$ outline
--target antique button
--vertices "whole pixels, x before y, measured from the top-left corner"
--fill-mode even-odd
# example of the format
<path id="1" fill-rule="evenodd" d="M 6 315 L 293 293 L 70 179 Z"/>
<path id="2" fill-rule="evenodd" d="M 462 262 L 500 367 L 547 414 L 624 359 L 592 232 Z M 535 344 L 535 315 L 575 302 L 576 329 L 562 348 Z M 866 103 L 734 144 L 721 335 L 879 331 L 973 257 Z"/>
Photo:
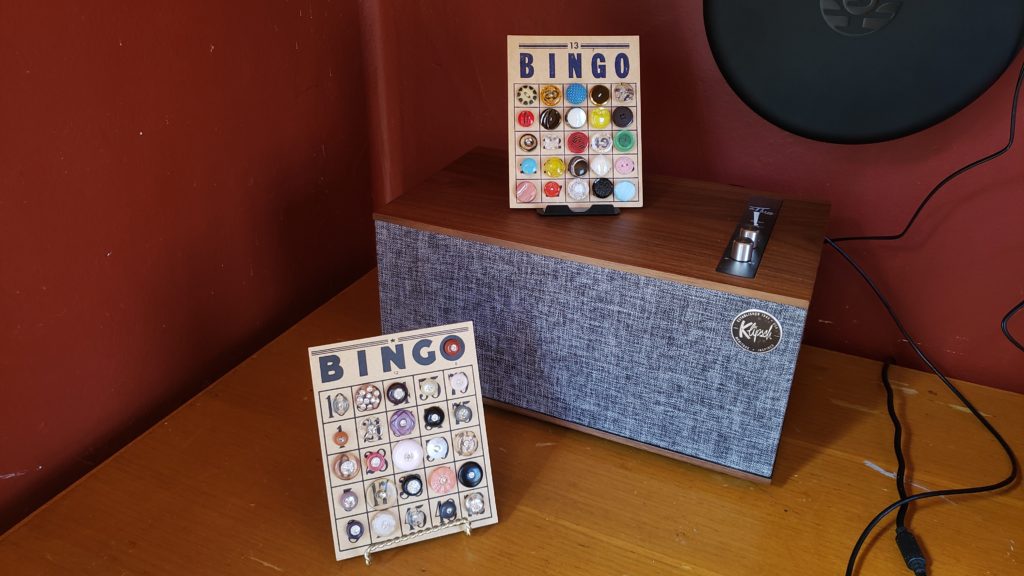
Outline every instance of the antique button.
<path id="1" fill-rule="evenodd" d="M 526 158 L 521 161 L 520 166 L 520 172 L 524 174 L 530 175 L 536 173 L 538 169 L 538 165 L 537 161 L 533 158 Z"/>
<path id="2" fill-rule="evenodd" d="M 587 199 L 588 195 L 588 187 L 586 181 L 579 179 L 575 179 L 567 185 L 567 194 L 571 200 L 578 201 L 583 201 Z"/>
<path id="3" fill-rule="evenodd" d="M 395 444 L 392 450 L 392 459 L 395 469 L 400 472 L 409 471 L 422 466 L 423 458 L 423 449 L 417 440 L 407 439 L 399 442 Z"/>
<path id="4" fill-rule="evenodd" d="M 635 136 L 633 132 L 629 131 L 619 131 L 614 138 L 614 145 L 616 149 L 621 152 L 627 152 L 633 149 L 635 142 Z"/>
<path id="5" fill-rule="evenodd" d="M 592 128 L 599 129 L 606 128 L 609 124 L 611 118 L 610 113 L 607 108 L 601 107 L 591 109 L 590 114 L 590 124 Z"/>
<path id="6" fill-rule="evenodd" d="M 426 454 L 427 460 L 432 462 L 447 457 L 449 449 L 448 441 L 443 437 L 436 437 L 429 440 L 426 445 Z"/>
<path id="7" fill-rule="evenodd" d="M 611 151 L 613 144 L 613 140 L 611 136 L 608 132 L 601 132 L 592 135 L 590 146 L 592 151 L 603 154 Z"/>
<path id="8" fill-rule="evenodd" d="M 547 176 L 554 178 L 561 177 L 565 171 L 565 163 L 560 157 L 550 157 L 544 163 L 544 171 Z"/>
<path id="9" fill-rule="evenodd" d="M 558 127 L 561 121 L 561 113 L 557 110 L 553 108 L 548 108 L 541 112 L 539 121 L 542 127 L 548 130 L 552 130 Z"/>
<path id="10" fill-rule="evenodd" d="M 575 156 L 570 159 L 568 166 L 569 173 L 577 177 L 585 176 L 588 170 L 588 164 L 585 158 L 581 156 Z"/>
<path id="11" fill-rule="evenodd" d="M 458 472 L 458 478 L 460 483 L 464 486 L 471 488 L 478 486 L 483 479 L 483 471 L 480 465 L 472 460 L 461 465 Z"/>
<path id="12" fill-rule="evenodd" d="M 430 398 L 436 398 L 440 395 L 441 387 L 435 375 L 427 378 L 421 378 L 419 381 L 419 386 L 420 392 L 419 396 L 420 400 L 426 400 Z"/>
<path id="13" fill-rule="evenodd" d="M 636 187 L 632 182 L 625 180 L 616 183 L 614 187 L 614 195 L 616 200 L 622 202 L 630 201 L 634 199 L 636 194 Z"/>
<path id="14" fill-rule="evenodd" d="M 397 498 L 397 492 L 394 482 L 388 478 L 382 478 L 372 482 L 367 486 L 366 493 L 366 501 L 368 506 L 371 510 L 390 507 L 396 504 Z"/>
<path id="15" fill-rule="evenodd" d="M 543 142 L 542 146 L 544 150 L 560 150 L 562 147 L 562 140 L 561 136 L 553 135 L 545 135 L 543 138 Z"/>
<path id="16" fill-rule="evenodd" d="M 348 410 L 350 406 L 349 400 L 344 394 L 338 393 L 333 398 L 328 397 L 332 417 L 339 417 L 344 415 Z"/>
<path id="17" fill-rule="evenodd" d="M 449 375 L 449 384 L 453 394 L 463 394 L 468 391 L 469 383 L 469 378 L 465 372 L 456 372 Z"/>
<path id="18" fill-rule="evenodd" d="M 346 526 L 346 533 L 349 541 L 353 543 L 359 540 L 363 534 L 364 530 L 363 524 L 356 520 L 350 520 Z"/>
<path id="19" fill-rule="evenodd" d="M 455 488 L 456 482 L 454 473 L 449 466 L 442 466 L 431 471 L 428 481 L 431 489 L 435 494 L 442 495 L 447 493 Z"/>
<path id="20" fill-rule="evenodd" d="M 377 386 L 370 384 L 365 384 L 355 388 L 355 399 L 356 409 L 363 412 L 376 409 L 379 407 L 381 399 L 381 391 Z"/>
<path id="21" fill-rule="evenodd" d="M 405 521 L 410 530 L 414 530 L 424 528 L 426 524 L 426 516 L 422 509 L 422 505 L 419 505 L 414 508 L 410 506 L 410 507 L 406 509 L 406 516 Z"/>
<path id="22" fill-rule="evenodd" d="M 389 426 L 394 436 L 400 437 L 410 434 L 415 428 L 415 417 L 409 410 L 403 409 L 393 413 L 389 421 Z"/>
<path id="23" fill-rule="evenodd" d="M 535 199 L 537 192 L 536 186 L 531 182 L 524 182 L 522 181 L 517 183 L 516 194 L 517 201 L 525 203 L 531 202 Z"/>
<path id="24" fill-rule="evenodd" d="M 571 108 L 566 114 L 565 120 L 568 126 L 574 129 L 582 128 L 587 123 L 587 114 L 582 108 Z"/>
<path id="25" fill-rule="evenodd" d="M 443 358 L 450 361 L 454 361 L 461 357 L 464 349 L 464 343 L 460 337 L 453 335 L 445 338 L 441 344 L 441 354 Z M 432 377 L 436 380 L 437 377 Z"/>
<path id="26" fill-rule="evenodd" d="M 629 157 L 618 157 L 615 162 L 615 172 L 622 175 L 632 174 L 635 169 L 635 163 L 633 159 Z"/>
<path id="27" fill-rule="evenodd" d="M 583 103 L 587 96 L 587 90 L 582 84 L 574 83 L 566 87 L 565 92 L 565 98 L 567 102 L 573 105 L 578 105 Z"/>
<path id="28" fill-rule="evenodd" d="M 359 500 L 358 496 L 351 488 L 346 488 L 343 492 L 339 499 L 341 505 L 344 511 L 350 512 L 358 506 Z"/>
<path id="29" fill-rule="evenodd" d="M 540 91 L 540 96 L 542 103 L 546 106 L 555 106 L 561 102 L 561 90 L 556 85 L 544 85 Z"/>
<path id="30" fill-rule="evenodd" d="M 475 492 L 466 496 L 464 500 L 464 506 L 468 516 L 472 516 L 482 514 L 485 510 L 485 500 L 481 492 Z"/>
<path id="31" fill-rule="evenodd" d="M 593 158 L 590 164 L 590 168 L 594 175 L 600 177 L 604 177 L 610 172 L 612 165 L 609 159 L 604 154 Z"/>
<path id="32" fill-rule="evenodd" d="M 457 506 L 452 498 L 443 502 L 439 502 L 437 506 L 437 513 L 440 519 L 444 522 L 454 520 L 457 515 Z"/>
<path id="33" fill-rule="evenodd" d="M 453 403 L 452 407 L 453 411 L 453 416 L 456 424 L 461 424 L 470 422 L 472 420 L 473 414 L 471 407 L 469 405 L 469 401 L 465 401 L 460 403 Z"/>
<path id="34" fill-rule="evenodd" d="M 349 480 L 359 475 L 359 461 L 350 454 L 340 454 L 333 460 L 332 469 L 336 476 L 343 480 Z"/>
<path id="35" fill-rule="evenodd" d="M 401 488 L 401 495 L 403 498 L 410 497 L 415 497 L 422 494 L 423 484 L 421 477 L 417 474 L 414 474 L 400 478 L 399 481 Z"/>
<path id="36" fill-rule="evenodd" d="M 385 456 L 385 449 L 380 449 L 376 451 L 367 451 L 364 455 L 366 469 L 368 473 L 372 473 L 384 471 L 388 469 L 388 463 Z"/>
<path id="37" fill-rule="evenodd" d="M 388 510 L 377 513 L 371 521 L 373 531 L 377 536 L 386 537 L 394 533 L 398 523 L 394 513 Z"/>
<path id="38" fill-rule="evenodd" d="M 473 455 L 479 447 L 479 441 L 475 433 L 475 432 L 468 430 L 467 431 L 459 432 L 454 439 L 456 447 L 456 451 L 460 456 L 467 457 Z"/>
<path id="39" fill-rule="evenodd" d="M 543 190 L 545 196 L 550 197 L 558 197 L 561 191 L 561 184 L 557 182 L 549 181 L 544 184 Z"/>
<path id="40" fill-rule="evenodd" d="M 581 154 L 586 151 L 589 141 L 588 136 L 583 132 L 572 132 L 567 138 L 567 147 L 569 151 L 575 154 Z"/>
<path id="41" fill-rule="evenodd" d="M 593 103 L 597 105 L 601 105 L 608 101 L 610 94 L 608 87 L 604 85 L 596 85 L 590 89 L 590 98 Z"/>
<path id="42" fill-rule="evenodd" d="M 363 441 L 367 443 L 379 441 L 383 439 L 381 423 L 379 418 L 375 417 L 367 418 L 360 424 L 363 429 Z"/>
<path id="43" fill-rule="evenodd" d="M 405 383 L 397 382 L 388 386 L 386 394 L 387 398 L 392 404 L 397 405 L 405 403 L 408 401 L 408 388 Z"/>
<path id="44" fill-rule="evenodd" d="M 613 191 L 613 186 L 611 181 L 606 178 L 599 178 L 592 184 L 592 193 L 599 198 L 603 199 L 609 197 Z"/>
<path id="45" fill-rule="evenodd" d="M 614 125 L 622 129 L 633 123 L 633 113 L 631 109 L 625 106 L 621 106 L 614 109 L 612 113 L 612 118 Z"/>
<path id="46" fill-rule="evenodd" d="M 614 88 L 614 97 L 616 102 L 620 104 L 632 104 L 635 100 L 635 89 L 631 84 L 623 83 L 619 83 Z"/>
<path id="47" fill-rule="evenodd" d="M 519 87 L 516 92 L 516 100 L 519 105 L 526 106 L 531 106 L 536 103 L 538 95 L 537 89 L 533 86 L 527 85 Z"/>
<path id="48" fill-rule="evenodd" d="M 334 434 L 332 438 L 333 442 L 339 447 L 344 447 L 349 440 L 349 435 L 343 430 L 341 426 L 338 426 L 337 430 Z"/>
<path id="49" fill-rule="evenodd" d="M 537 137 L 532 134 L 524 134 L 518 139 L 518 144 L 521 149 L 526 152 L 531 152 L 537 148 L 538 142 Z"/>
<path id="50" fill-rule="evenodd" d="M 518 114 L 517 119 L 518 124 L 523 127 L 530 127 L 534 123 L 535 117 L 532 111 L 527 110 L 523 110 Z"/>
<path id="51" fill-rule="evenodd" d="M 445 418 L 444 410 L 436 406 L 432 406 L 425 409 L 423 413 L 424 425 L 427 430 L 437 428 L 443 425 Z"/>

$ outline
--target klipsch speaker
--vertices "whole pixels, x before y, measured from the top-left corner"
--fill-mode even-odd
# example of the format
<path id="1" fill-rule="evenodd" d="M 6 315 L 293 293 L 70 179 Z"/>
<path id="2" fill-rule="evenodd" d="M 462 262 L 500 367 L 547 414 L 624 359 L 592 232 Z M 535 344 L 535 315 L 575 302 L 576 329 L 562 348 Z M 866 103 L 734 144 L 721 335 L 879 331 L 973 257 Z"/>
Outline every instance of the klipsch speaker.
<path id="1" fill-rule="evenodd" d="M 773 199 L 736 187 L 649 176 L 644 208 L 614 216 L 548 217 L 507 208 L 506 153 L 477 149 L 375 213 L 383 333 L 397 332 L 424 326 L 473 321 L 476 330 L 482 391 L 491 403 L 662 454 L 748 478 L 770 479 L 819 258 L 828 206 L 811 202 Z M 760 226 L 752 261 L 733 252 L 738 234 L 754 221 Z M 734 258 L 752 265 L 738 271 Z"/>

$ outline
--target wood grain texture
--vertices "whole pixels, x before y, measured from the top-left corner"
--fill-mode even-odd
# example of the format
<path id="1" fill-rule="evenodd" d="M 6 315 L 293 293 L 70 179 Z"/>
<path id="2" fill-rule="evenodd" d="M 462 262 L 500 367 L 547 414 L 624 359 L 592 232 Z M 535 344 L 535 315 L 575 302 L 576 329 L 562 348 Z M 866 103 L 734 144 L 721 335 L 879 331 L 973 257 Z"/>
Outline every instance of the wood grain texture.
<path id="1" fill-rule="evenodd" d="M 340 564 L 334 562 L 306 353 L 307 346 L 378 334 L 377 285 L 372 274 L 336 297 L 0 538 L 0 564 L 5 575 L 102 574 L 332 575 L 343 574 L 580 574 L 814 575 L 842 573 L 851 545 L 870 516 L 893 499 L 891 436 L 876 362 L 805 346 L 800 359 L 772 486 L 752 483 L 494 408 L 486 408 L 500 523 L 465 536 L 456 535 L 380 553 L 368 569 L 357 558 Z M 895 369 L 892 376 L 908 431 L 914 486 L 936 489 L 994 481 L 1008 470 L 997 446 L 934 378 L 913 370 Z M 910 517 L 931 558 L 931 575 L 1020 574 L 1024 541 L 1024 491 L 1018 486 L 994 496 L 929 501 Z M 1024 430 L 1024 396 L 963 383 L 964 391 L 1020 451 Z M 891 523 L 869 542 L 859 575 L 870 576 L 906 573 L 892 540 Z"/>
<path id="2" fill-rule="evenodd" d="M 786 199 L 755 279 L 744 279 L 714 271 L 750 196 L 767 194 L 736 187 L 653 175 L 645 176 L 645 206 L 613 217 L 541 217 L 532 211 L 507 209 L 506 156 L 504 152 L 478 148 L 376 212 L 376 219 L 472 240 L 698 286 L 706 288 L 807 308 L 813 289 L 828 212 L 826 204 Z"/>

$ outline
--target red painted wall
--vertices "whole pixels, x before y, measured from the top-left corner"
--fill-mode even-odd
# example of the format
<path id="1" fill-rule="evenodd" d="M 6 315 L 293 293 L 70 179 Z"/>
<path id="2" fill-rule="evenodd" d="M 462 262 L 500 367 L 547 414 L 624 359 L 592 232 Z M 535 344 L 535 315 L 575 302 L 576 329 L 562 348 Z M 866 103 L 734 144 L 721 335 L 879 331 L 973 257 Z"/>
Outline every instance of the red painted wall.
<path id="1" fill-rule="evenodd" d="M 224 3 L 179 0 L 156 2 L 4 2 L 0 7 L 0 308 L 0 532 L 373 266 L 367 108 L 358 4 L 354 1 Z"/>
<path id="2" fill-rule="evenodd" d="M 887 143 L 859 146 L 827 144 L 796 137 L 762 120 L 737 98 L 719 74 L 704 35 L 701 2 L 616 1 L 487 3 L 462 0 L 445 2 L 391 3 L 379 10 L 389 51 L 373 65 L 392 102 L 379 162 L 390 164 L 380 198 L 390 198 L 476 144 L 506 148 L 506 34 L 640 34 L 646 171 L 728 183 L 832 203 L 830 235 L 897 232 L 929 189 L 950 171 L 1005 144 L 1013 83 L 1022 58 L 987 93 L 955 117 L 924 132 Z M 1024 392 L 1024 356 L 1002 337 L 998 325 L 1003 315 L 1024 297 L 1024 275 L 1018 257 L 1024 247 L 1021 219 L 1024 209 L 1024 149 L 1019 146 L 1011 153 L 948 186 L 931 204 L 908 237 L 898 244 L 850 245 L 849 250 L 876 279 L 917 341 L 948 374 L 984 384 Z M 900 364 L 921 367 L 867 287 L 834 253 L 825 252 L 805 334 L 807 343 L 877 359 L 894 354 Z M 1010 326 L 1024 340 L 1023 313 Z"/>

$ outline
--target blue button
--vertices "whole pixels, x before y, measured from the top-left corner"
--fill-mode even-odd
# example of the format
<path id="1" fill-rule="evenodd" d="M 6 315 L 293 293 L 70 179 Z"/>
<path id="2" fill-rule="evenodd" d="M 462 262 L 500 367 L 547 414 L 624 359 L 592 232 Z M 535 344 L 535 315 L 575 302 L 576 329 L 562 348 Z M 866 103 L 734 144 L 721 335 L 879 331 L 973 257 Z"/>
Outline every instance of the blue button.
<path id="1" fill-rule="evenodd" d="M 584 102 L 587 96 L 587 90 L 582 84 L 574 83 L 566 87 L 564 94 L 565 94 L 565 98 L 570 104 L 578 105 Z"/>
<path id="2" fill-rule="evenodd" d="M 527 158 L 522 161 L 520 166 L 522 174 L 533 174 L 537 173 L 538 168 L 538 164 L 536 160 L 532 158 Z"/>
<path id="3" fill-rule="evenodd" d="M 636 187 L 631 181 L 620 181 L 614 185 L 614 195 L 616 200 L 621 202 L 630 201 L 634 199 L 636 192 Z"/>

